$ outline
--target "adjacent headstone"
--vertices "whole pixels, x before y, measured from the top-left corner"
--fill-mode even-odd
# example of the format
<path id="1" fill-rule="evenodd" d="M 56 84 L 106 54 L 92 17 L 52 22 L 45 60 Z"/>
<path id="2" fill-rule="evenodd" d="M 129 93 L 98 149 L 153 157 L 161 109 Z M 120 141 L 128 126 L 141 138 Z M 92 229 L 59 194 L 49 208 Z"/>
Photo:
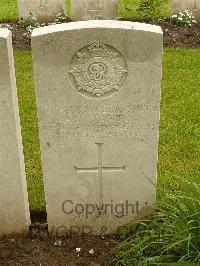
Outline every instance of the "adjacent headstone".
<path id="1" fill-rule="evenodd" d="M 172 14 L 178 14 L 176 13 L 180 11 L 182 12 L 186 10 L 190 11 L 194 15 L 197 20 L 200 20 L 200 0 L 172 0 Z"/>
<path id="2" fill-rule="evenodd" d="M 27 190 L 25 172 L 23 152 L 19 116 L 16 85 L 13 58 L 12 42 L 11 37 L 11 32 L 6 29 L 0 29 L 0 235 L 11 233 L 22 233 L 28 230 L 28 226 L 30 222 L 29 208 Z"/>
<path id="3" fill-rule="evenodd" d="M 18 0 L 18 5 L 19 17 L 22 19 L 27 19 L 31 13 L 36 16 L 39 21 L 42 22 L 48 22 L 53 20 L 59 12 L 63 11 L 66 12 L 66 7 L 65 0 Z"/>
<path id="4" fill-rule="evenodd" d="M 41 28 L 34 30 L 32 37 L 33 60 L 35 73 L 37 102 L 39 121 L 41 146 L 49 230 L 58 233 L 74 229 L 80 232 L 86 229 L 95 234 L 108 233 L 138 217 L 147 214 L 155 202 L 158 149 L 161 71 L 162 67 L 162 29 L 157 26 L 129 22 L 109 21 L 100 21 L 74 22 L 60 25 Z"/>
<path id="5" fill-rule="evenodd" d="M 118 16 L 118 0 L 71 0 L 71 13 L 72 21 L 90 20 L 95 19 L 116 19 Z"/>

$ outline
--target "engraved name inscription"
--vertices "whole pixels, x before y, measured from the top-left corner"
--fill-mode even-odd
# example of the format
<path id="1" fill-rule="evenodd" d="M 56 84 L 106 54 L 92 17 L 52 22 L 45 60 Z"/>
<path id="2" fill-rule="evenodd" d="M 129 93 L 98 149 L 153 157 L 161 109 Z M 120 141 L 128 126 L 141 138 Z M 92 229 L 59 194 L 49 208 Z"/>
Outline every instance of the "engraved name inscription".
<path id="1" fill-rule="evenodd" d="M 95 105 L 75 105 L 65 106 L 65 108 L 61 110 L 50 109 L 48 113 L 54 113 L 54 116 L 50 116 L 55 118 L 57 118 L 47 125 L 43 125 L 43 129 L 48 130 L 55 130 L 58 135 L 63 135 L 71 137 L 102 137 L 125 136 L 129 137 L 142 138 L 149 134 L 155 132 L 158 128 L 158 123 L 150 122 L 148 124 L 149 119 L 146 119 L 150 116 L 156 118 L 159 110 L 159 105 L 141 104 L 130 104 L 126 106 L 114 105 L 97 106 Z"/>
<path id="2" fill-rule="evenodd" d="M 73 57 L 70 65 L 69 76 L 74 88 L 82 94 L 86 96 L 91 98 L 98 99 L 104 98 L 112 95 L 119 91 L 125 81 L 127 77 L 127 65 L 125 59 L 120 52 L 119 52 L 114 48 L 108 45 L 102 43 L 96 40 L 95 42 L 79 50 Z"/>

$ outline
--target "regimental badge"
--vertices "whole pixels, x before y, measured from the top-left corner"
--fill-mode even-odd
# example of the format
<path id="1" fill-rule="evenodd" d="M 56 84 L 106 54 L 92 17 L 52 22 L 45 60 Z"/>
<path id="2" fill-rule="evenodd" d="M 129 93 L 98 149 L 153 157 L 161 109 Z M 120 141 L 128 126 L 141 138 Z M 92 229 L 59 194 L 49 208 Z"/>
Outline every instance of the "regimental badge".
<path id="1" fill-rule="evenodd" d="M 107 97 L 114 94 L 120 90 L 126 79 L 128 73 L 126 61 L 122 54 L 112 47 L 108 45 L 102 43 L 96 40 L 94 43 L 79 50 L 73 57 L 71 61 L 69 73 L 71 82 L 75 88 L 82 94 L 88 97 L 93 98 L 99 99 Z"/>

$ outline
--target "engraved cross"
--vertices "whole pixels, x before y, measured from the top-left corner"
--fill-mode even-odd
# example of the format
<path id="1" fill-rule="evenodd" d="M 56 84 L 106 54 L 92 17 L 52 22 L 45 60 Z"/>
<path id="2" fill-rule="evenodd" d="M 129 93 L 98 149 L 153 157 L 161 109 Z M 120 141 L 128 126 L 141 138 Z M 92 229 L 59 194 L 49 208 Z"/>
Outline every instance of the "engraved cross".
<path id="1" fill-rule="evenodd" d="M 97 147 L 98 159 L 98 163 L 97 167 L 85 168 L 79 168 L 75 166 L 75 168 L 76 172 L 81 173 L 98 173 L 99 191 L 99 206 L 102 206 L 103 202 L 103 172 L 124 172 L 125 170 L 125 166 L 117 167 L 104 167 L 103 164 L 103 160 L 102 151 L 103 143 L 96 143 Z"/>

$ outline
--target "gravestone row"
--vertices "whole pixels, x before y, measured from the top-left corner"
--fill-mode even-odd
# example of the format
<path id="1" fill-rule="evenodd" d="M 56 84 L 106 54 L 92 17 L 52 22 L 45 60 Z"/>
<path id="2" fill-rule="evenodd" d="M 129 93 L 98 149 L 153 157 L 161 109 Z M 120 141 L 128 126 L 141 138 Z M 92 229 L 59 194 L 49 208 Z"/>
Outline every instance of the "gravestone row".
<path id="1" fill-rule="evenodd" d="M 80 229 L 85 226 L 94 234 L 109 233 L 137 218 L 148 214 L 155 203 L 156 193 L 160 103 L 160 89 L 162 62 L 162 30 L 157 26 L 129 22 L 109 21 L 96 21 L 74 22 L 35 29 L 32 36 L 33 61 L 34 67 L 42 160 L 46 201 L 49 231 L 56 233 L 67 233 L 72 227 Z M 0 94 L 1 122 L 0 141 L 1 147 L 0 198 L 0 233 L 21 232 L 30 224 L 26 185 L 17 101 L 12 52 L 10 34 L 8 30 L 0 30 Z"/>
<path id="2" fill-rule="evenodd" d="M 71 0 L 71 17 L 72 21 L 77 21 L 97 19 L 116 19 L 118 16 L 118 0 Z M 47 22 L 51 21 L 55 18 L 57 14 L 63 10 L 66 14 L 66 7 L 65 0 L 18 0 L 18 4 L 19 16 L 20 18 L 25 19 L 32 13 L 37 17 L 40 22 Z M 171 6 L 172 14 L 175 14 L 179 11 L 183 11 L 187 10 L 191 11 L 196 18 L 200 18 L 200 0 L 171 0 Z"/>
<path id="3" fill-rule="evenodd" d="M 71 16 L 73 21 L 85 20 L 92 19 L 115 19 L 118 15 L 118 0 L 71 0 Z M 30 14 L 31 13 L 37 17 L 40 22 L 48 22 L 53 20 L 59 12 L 64 11 L 66 14 L 66 7 L 65 0 L 18 0 L 18 5 L 19 17 L 23 19 L 27 19 Z"/>

